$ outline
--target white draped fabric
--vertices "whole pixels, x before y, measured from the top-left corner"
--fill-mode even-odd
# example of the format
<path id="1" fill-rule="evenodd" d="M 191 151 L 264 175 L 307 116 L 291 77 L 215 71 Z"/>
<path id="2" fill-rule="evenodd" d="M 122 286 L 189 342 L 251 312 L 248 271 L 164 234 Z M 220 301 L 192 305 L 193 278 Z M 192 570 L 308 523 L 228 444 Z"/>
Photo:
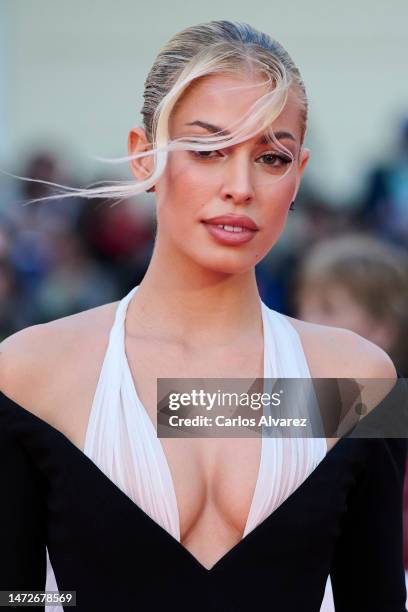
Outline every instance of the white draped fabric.
<path id="1" fill-rule="evenodd" d="M 118 304 L 92 406 L 86 434 L 84 453 L 129 497 L 155 521 L 180 542 L 179 517 L 175 490 L 171 473 L 164 451 L 153 424 L 138 396 L 125 352 L 125 323 L 127 307 L 139 286 L 135 286 Z M 244 537 L 266 518 L 295 491 L 325 457 L 327 450 L 326 438 L 322 437 L 285 438 L 281 437 L 262 437 L 261 457 L 256 485 L 243 536 Z M 272 392 L 265 387 L 274 383 L 269 379 L 288 378 L 310 378 L 310 373 L 298 332 L 287 319 L 261 302 L 264 339 L 264 367 L 265 391 Z M 47 553 L 47 590 L 58 590 L 52 567 Z M 310 397 L 293 396 L 293 401 L 297 402 L 305 415 Z M 315 436 L 321 423 L 316 412 L 310 419 Z M 62 608 L 58 606 L 46 606 L 53 612 L 62 612 Z"/>

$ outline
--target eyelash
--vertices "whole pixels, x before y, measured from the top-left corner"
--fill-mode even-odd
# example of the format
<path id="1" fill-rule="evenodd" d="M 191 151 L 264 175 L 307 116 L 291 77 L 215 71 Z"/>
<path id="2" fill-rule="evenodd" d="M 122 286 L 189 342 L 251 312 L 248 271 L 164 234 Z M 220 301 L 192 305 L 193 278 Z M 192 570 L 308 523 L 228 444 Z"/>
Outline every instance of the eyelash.
<path id="1" fill-rule="evenodd" d="M 210 157 L 202 154 L 209 153 L 219 153 L 219 150 L 207 151 L 193 151 L 195 150 L 189 152 L 197 159 L 204 161 L 211 160 L 215 158 L 215 156 Z M 281 160 L 282 164 L 286 165 L 292 162 L 292 160 L 285 156 L 274 153 L 268 152 L 270 153 L 265 153 L 258 158 L 258 159 L 269 156 Z M 273 166 L 273 164 L 266 164 L 264 165 Z"/>

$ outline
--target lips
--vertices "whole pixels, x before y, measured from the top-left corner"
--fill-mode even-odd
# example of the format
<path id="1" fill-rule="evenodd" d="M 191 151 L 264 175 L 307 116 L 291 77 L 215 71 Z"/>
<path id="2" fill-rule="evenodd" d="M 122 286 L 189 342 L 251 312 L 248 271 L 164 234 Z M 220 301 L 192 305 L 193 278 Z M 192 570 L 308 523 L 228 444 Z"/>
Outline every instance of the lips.
<path id="1" fill-rule="evenodd" d="M 226 214 L 202 220 L 203 223 L 211 225 L 224 225 L 236 227 L 241 227 L 248 230 L 257 231 L 259 228 L 255 222 L 249 217 L 245 215 L 238 215 Z"/>
<path id="2" fill-rule="evenodd" d="M 249 216 L 228 214 L 202 220 L 203 225 L 207 231 L 216 242 L 224 246 L 234 247 L 238 247 L 247 243 L 253 240 L 259 228 Z"/>

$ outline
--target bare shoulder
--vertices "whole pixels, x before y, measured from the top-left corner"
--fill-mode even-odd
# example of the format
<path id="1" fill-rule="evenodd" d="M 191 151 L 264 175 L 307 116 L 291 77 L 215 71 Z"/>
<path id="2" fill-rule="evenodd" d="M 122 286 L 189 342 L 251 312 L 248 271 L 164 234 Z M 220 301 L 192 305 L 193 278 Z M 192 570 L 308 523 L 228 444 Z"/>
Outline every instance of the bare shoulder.
<path id="1" fill-rule="evenodd" d="M 286 315 L 287 320 L 291 323 L 298 333 L 302 343 L 312 376 L 318 378 L 332 377 L 343 378 L 387 378 L 396 380 L 397 376 L 396 369 L 389 355 L 380 347 L 354 332 L 347 329 L 306 322 Z"/>
<path id="2" fill-rule="evenodd" d="M 92 363 L 100 367 L 118 301 L 48 322 L 27 327 L 4 339 L 0 344 L 0 391 L 11 399 L 40 416 L 45 416 L 57 398 L 68 399 L 81 391 L 81 385 L 86 384 L 88 371 L 92 379 Z"/>
<path id="3" fill-rule="evenodd" d="M 303 321 L 287 316 L 287 320 L 291 323 L 299 335 L 311 373 L 312 378 L 342 378 L 353 379 L 359 383 L 361 400 L 370 413 L 388 394 L 396 384 L 397 376 L 396 369 L 389 355 L 378 346 L 357 334 L 347 329 L 315 324 Z M 346 412 L 338 428 L 339 436 L 346 432 L 356 423 L 352 412 Z M 332 448 L 340 438 L 327 438 L 328 449 Z"/>

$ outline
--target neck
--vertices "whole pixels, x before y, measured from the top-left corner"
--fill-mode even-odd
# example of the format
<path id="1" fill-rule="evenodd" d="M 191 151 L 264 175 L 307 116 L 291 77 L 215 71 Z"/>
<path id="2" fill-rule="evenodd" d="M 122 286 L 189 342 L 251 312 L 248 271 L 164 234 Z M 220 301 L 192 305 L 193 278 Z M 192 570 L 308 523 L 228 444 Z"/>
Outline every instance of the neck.
<path id="1" fill-rule="evenodd" d="M 254 269 L 241 273 L 228 274 L 204 268 L 176 249 L 169 250 L 156 243 L 152 258 L 146 273 L 138 289 L 129 306 L 127 317 L 127 328 L 130 335 L 145 331 L 193 346 L 218 346 L 234 344 L 262 331 L 260 300 Z"/>

